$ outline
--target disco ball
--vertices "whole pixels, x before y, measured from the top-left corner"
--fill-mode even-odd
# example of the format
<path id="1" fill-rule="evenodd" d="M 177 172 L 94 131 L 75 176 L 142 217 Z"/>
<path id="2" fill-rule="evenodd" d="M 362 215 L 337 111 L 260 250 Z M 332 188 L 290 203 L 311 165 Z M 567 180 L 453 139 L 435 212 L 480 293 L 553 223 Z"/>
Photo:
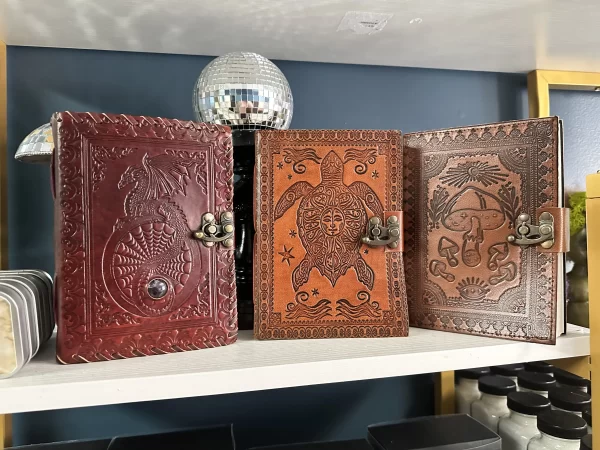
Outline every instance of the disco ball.
<path id="1" fill-rule="evenodd" d="M 15 154 L 15 159 L 22 162 L 33 163 L 50 163 L 54 147 L 51 123 L 47 123 L 33 130 L 20 144 Z"/>
<path id="2" fill-rule="evenodd" d="M 217 58 L 207 65 L 201 73 L 194 88 L 193 99 L 196 118 L 200 121 L 229 126 L 235 130 L 253 130 L 266 128 L 277 129 L 285 129 L 289 128 L 293 112 L 293 99 L 290 87 L 284 75 L 271 61 L 256 53 L 240 52 L 233 52 Z"/>

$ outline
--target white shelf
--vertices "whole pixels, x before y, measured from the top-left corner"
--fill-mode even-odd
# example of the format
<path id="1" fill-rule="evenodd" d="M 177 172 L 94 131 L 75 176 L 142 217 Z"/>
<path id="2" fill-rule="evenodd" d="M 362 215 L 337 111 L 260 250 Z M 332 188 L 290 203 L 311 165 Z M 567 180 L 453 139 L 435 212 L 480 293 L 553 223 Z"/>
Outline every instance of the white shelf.
<path id="1" fill-rule="evenodd" d="M 547 360 L 589 355 L 590 342 L 588 329 L 569 325 L 568 333 L 559 338 L 556 346 L 524 343 L 411 328 L 409 338 L 307 340 L 285 341 L 254 341 L 250 332 L 241 332 L 238 343 L 227 347 L 117 361 L 62 366 L 55 363 L 53 342 L 49 345 L 15 377 L 0 381 L 0 414 L 200 396 L 399 376 L 536 360 Z"/>
<path id="2" fill-rule="evenodd" d="M 600 15 L 598 0 L 460 0 L 389 0 L 385 1 L 359 0 L 330 1 L 264 0 L 245 1 L 235 0 L 176 0 L 164 1 L 130 0 L 75 1 L 69 0 L 0 0 L 0 39 L 11 45 L 55 47 L 204 55 L 218 55 L 237 50 L 254 51 L 272 59 L 510 72 L 524 72 L 536 69 L 584 71 L 600 71 L 600 35 L 597 31 Z M 348 11 L 373 12 L 393 15 L 380 33 L 357 34 L 349 30 L 337 31 L 342 19 Z M 375 91 L 377 86 L 364 86 Z"/>

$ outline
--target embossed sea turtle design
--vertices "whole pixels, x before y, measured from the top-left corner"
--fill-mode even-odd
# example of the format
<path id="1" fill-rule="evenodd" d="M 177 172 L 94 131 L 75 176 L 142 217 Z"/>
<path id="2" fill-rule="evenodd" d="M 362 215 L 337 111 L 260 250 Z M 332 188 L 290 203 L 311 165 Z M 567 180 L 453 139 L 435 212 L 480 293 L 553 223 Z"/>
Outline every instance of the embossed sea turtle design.
<path id="1" fill-rule="evenodd" d="M 378 217 L 383 217 L 383 207 L 377 195 L 367 183 L 357 181 L 345 186 L 343 179 L 344 164 L 335 151 L 330 151 L 321 162 L 321 181 L 316 187 L 305 181 L 296 182 L 283 193 L 275 208 L 274 214 L 276 221 L 301 198 L 297 213 L 297 225 L 300 239 L 306 252 L 305 257 L 294 270 L 292 274 L 292 284 L 295 291 L 308 281 L 311 270 L 315 268 L 335 286 L 337 280 L 351 268 L 355 271 L 358 280 L 371 290 L 374 283 L 374 272 L 360 255 L 361 237 L 364 233 L 368 218 L 367 208 Z"/>

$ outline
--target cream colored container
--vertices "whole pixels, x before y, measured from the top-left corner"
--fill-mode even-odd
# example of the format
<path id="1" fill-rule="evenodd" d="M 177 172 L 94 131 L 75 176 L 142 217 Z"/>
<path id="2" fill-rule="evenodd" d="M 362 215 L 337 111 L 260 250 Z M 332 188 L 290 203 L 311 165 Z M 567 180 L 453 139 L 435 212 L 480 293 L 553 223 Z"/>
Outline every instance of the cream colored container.
<path id="1" fill-rule="evenodd" d="M 525 372 L 518 373 L 518 383 L 519 391 L 532 392 L 548 397 L 548 391 L 556 386 L 556 381 L 552 375 L 545 373 Z"/>
<path id="2" fill-rule="evenodd" d="M 28 337 L 24 332 L 25 327 L 24 325 L 28 320 L 23 311 L 11 296 L 4 293 L 0 293 L 0 379 L 9 377 L 20 370 L 29 360 L 31 356 L 30 350 L 31 346 L 27 341 Z"/>
<path id="3" fill-rule="evenodd" d="M 494 375 L 490 375 L 479 378 L 479 389 L 481 393 L 481 398 L 472 403 L 470 415 L 492 431 L 498 433 L 498 425 L 500 418 L 507 416 L 510 412 L 507 405 L 507 395 L 512 392 L 516 392 L 516 384 L 508 378 Z"/>
<path id="4" fill-rule="evenodd" d="M 540 414 L 538 417 L 538 429 L 541 435 L 532 438 L 527 447 L 528 450 L 579 450 L 580 446 L 580 439 L 584 437 L 587 433 L 587 427 L 585 422 L 582 418 L 564 411 L 552 410 Z"/>
<path id="5" fill-rule="evenodd" d="M 500 419 L 498 429 L 498 433 L 502 439 L 502 450 L 526 450 L 530 439 L 539 434 L 537 426 L 537 416 L 541 413 L 550 409 L 550 402 L 547 398 L 535 393 L 527 392 L 511 392 L 507 398 L 507 404 L 510 411 L 509 415 Z"/>
<path id="6" fill-rule="evenodd" d="M 584 392 L 567 387 L 556 387 L 549 392 L 549 399 L 552 405 L 552 409 L 557 409 L 572 413 L 582 417 L 582 412 L 592 407 L 591 406 L 591 396 L 585 392 Z"/>
<path id="7" fill-rule="evenodd" d="M 455 371 L 458 381 L 455 391 L 456 413 L 471 414 L 471 406 L 473 402 L 481 397 L 478 386 L 478 380 L 483 376 L 490 374 L 490 369 L 486 367 L 478 368 Z"/>

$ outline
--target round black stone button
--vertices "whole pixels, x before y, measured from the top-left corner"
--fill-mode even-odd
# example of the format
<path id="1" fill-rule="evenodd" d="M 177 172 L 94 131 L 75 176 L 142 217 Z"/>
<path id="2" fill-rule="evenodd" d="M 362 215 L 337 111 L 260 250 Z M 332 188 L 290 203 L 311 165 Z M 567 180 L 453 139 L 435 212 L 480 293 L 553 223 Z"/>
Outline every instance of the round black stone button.
<path id="1" fill-rule="evenodd" d="M 168 290 L 168 285 L 166 281 L 159 278 L 157 278 L 150 281 L 147 286 L 147 290 L 150 297 L 157 300 L 163 298 L 167 294 Z"/>

